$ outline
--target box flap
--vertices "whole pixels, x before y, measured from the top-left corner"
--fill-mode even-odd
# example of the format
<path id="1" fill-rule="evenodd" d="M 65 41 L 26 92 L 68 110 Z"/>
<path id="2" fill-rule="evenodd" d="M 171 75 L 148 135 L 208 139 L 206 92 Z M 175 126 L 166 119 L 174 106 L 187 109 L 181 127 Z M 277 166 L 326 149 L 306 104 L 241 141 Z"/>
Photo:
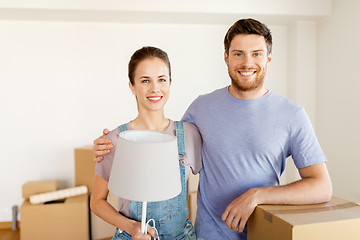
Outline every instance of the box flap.
<path id="1" fill-rule="evenodd" d="M 333 197 L 329 202 L 320 204 L 306 205 L 293 205 L 289 206 L 283 205 L 264 205 L 258 206 L 265 211 L 267 216 L 277 217 L 285 221 L 294 226 L 296 225 L 311 224 L 324 222 L 339 221 L 343 220 L 348 219 L 360 218 L 360 206 L 355 203 L 339 198 Z"/>

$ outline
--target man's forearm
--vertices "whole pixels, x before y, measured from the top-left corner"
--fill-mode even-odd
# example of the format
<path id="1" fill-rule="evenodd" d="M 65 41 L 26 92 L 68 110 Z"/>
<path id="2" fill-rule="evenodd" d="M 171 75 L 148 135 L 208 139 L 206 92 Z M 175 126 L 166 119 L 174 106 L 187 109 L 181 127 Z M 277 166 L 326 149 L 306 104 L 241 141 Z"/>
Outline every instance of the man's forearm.
<path id="1" fill-rule="evenodd" d="M 328 201 L 331 199 L 332 191 L 331 181 L 326 168 L 325 163 L 321 163 L 300 169 L 299 170 L 302 179 L 293 183 L 281 186 L 274 186 L 254 188 L 250 189 L 232 201 L 226 208 L 221 218 L 229 228 L 235 231 L 243 231 L 245 224 L 257 205 L 262 204 L 314 204 Z"/>
<path id="2" fill-rule="evenodd" d="M 292 183 L 286 185 L 257 188 L 253 189 L 254 193 L 259 204 L 309 204 L 325 202 L 330 200 L 332 195 L 332 187 L 330 178 L 327 172 L 326 167 L 324 163 L 322 163 L 299 170 L 302 179 Z"/>

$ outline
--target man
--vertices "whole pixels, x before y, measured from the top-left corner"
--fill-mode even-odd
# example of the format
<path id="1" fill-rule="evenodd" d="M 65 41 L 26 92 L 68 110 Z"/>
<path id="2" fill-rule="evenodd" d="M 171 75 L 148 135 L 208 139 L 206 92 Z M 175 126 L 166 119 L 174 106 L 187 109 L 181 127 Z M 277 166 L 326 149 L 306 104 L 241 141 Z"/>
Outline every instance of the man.
<path id="1" fill-rule="evenodd" d="M 198 127 L 203 139 L 203 168 L 200 173 L 197 216 L 195 225 L 197 236 L 203 239 L 246 239 L 246 222 L 258 204 L 305 204 L 325 202 L 331 198 L 332 188 L 330 178 L 325 164 L 326 158 L 321 149 L 309 120 L 303 108 L 278 95 L 264 87 L 264 80 L 268 65 L 272 58 L 272 37 L 268 28 L 263 24 L 253 19 L 243 19 L 236 22 L 228 31 L 224 40 L 225 50 L 224 57 L 231 80 L 231 85 L 208 94 L 200 96 L 192 103 L 184 115 L 183 120 L 194 124 Z M 279 186 L 279 180 L 289 156 L 291 155 L 302 179 L 287 185 Z M 107 141 L 102 137 L 94 141 L 94 154 L 98 161 L 102 158 L 98 156 L 106 153 L 108 148 Z"/>

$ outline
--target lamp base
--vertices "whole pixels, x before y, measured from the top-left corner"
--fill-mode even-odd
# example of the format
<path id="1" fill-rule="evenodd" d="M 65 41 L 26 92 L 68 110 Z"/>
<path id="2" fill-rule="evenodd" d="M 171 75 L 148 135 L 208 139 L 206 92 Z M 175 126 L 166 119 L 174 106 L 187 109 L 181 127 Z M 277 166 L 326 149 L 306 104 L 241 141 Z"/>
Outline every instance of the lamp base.
<path id="1" fill-rule="evenodd" d="M 146 223 L 146 218 L 147 206 L 147 202 L 142 202 L 142 215 L 141 228 L 141 232 L 145 234 L 147 234 Z"/>

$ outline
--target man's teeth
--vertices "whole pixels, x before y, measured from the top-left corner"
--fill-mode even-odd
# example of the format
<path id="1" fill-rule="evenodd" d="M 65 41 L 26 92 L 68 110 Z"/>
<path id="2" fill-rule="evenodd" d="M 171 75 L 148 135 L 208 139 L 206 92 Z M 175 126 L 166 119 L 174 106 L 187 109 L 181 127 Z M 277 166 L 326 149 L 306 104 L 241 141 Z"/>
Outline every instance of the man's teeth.
<path id="1" fill-rule="evenodd" d="M 240 74 L 243 75 L 248 76 L 253 74 L 254 72 L 251 71 L 251 72 L 246 71 L 248 72 L 244 72 L 240 71 Z"/>
<path id="2" fill-rule="evenodd" d="M 161 97 L 148 97 L 149 100 L 156 101 L 161 99 Z"/>

